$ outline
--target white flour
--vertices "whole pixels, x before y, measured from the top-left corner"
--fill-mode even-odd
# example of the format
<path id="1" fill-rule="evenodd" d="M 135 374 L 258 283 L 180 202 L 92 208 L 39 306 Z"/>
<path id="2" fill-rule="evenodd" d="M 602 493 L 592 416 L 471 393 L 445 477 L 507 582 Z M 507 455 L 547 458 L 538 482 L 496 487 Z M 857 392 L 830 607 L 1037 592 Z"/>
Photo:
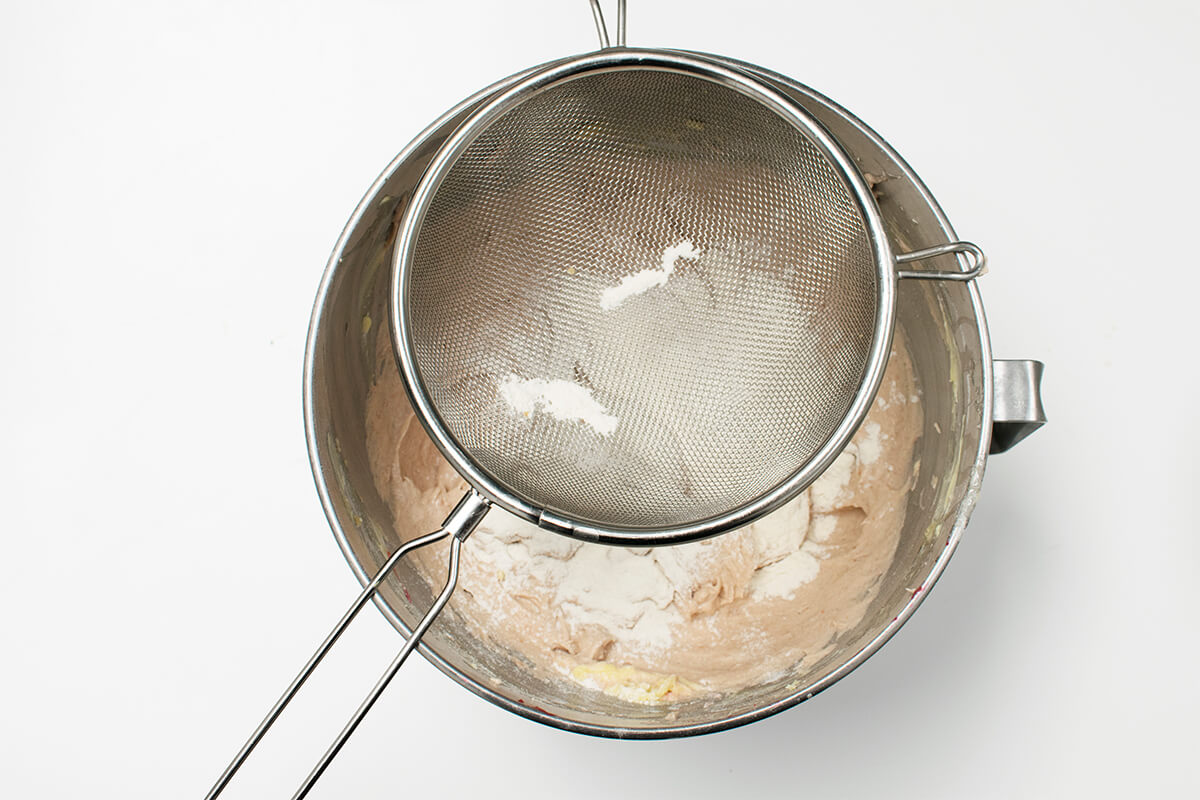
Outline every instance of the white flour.
<path id="1" fill-rule="evenodd" d="M 499 392 L 504 401 L 517 412 L 528 416 L 540 407 L 545 412 L 558 419 L 569 421 L 581 421 L 589 425 L 602 435 L 611 435 L 615 430 L 619 421 L 618 417 L 607 413 L 607 409 L 593 398 L 591 391 L 583 386 L 561 379 L 548 380 L 539 378 L 525 379 L 515 375 L 509 375 L 500 383 Z"/>
<path id="2" fill-rule="evenodd" d="M 541 529 L 496 509 L 492 511 L 470 540 L 473 556 L 489 564 L 501 575 L 505 592 L 515 596 L 543 587 L 554 588 L 554 603 L 572 627 L 597 626 L 613 637 L 646 653 L 663 652 L 672 645 L 672 628 L 686 620 L 678 604 L 692 594 L 701 578 L 711 573 L 715 551 L 712 540 L 669 547 L 627 548 L 583 544 Z M 746 528 L 754 544 L 756 570 L 748 588 L 751 599 L 788 597 L 817 575 L 835 524 L 834 516 L 818 513 L 818 501 L 831 508 L 848 483 L 857 458 L 851 445 L 838 461 L 805 492 L 779 510 Z M 499 614 L 503 604 L 477 598 Z"/>
<path id="3" fill-rule="evenodd" d="M 700 253 L 690 240 L 684 240 L 678 244 L 664 249 L 660 268 L 649 268 L 625 277 L 616 286 L 605 289 L 602 293 L 600 304 L 603 309 L 610 310 L 620 305 L 630 297 L 644 292 L 651 288 L 664 285 L 674 271 L 677 260 L 682 258 L 691 260 L 699 257 Z"/>

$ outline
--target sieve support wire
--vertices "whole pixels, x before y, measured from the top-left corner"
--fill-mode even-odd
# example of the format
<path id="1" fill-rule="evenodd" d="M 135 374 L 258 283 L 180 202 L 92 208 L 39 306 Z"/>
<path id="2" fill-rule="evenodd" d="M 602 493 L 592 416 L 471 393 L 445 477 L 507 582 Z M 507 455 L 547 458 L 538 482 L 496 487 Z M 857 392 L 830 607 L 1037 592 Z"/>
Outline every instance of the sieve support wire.
<path id="1" fill-rule="evenodd" d="M 895 256 L 896 265 L 911 263 L 949 254 L 965 255 L 970 263 L 966 270 L 897 270 L 897 277 L 903 279 L 969 281 L 986 274 L 987 266 L 986 256 L 978 246 L 969 242 L 961 241 L 943 244 Z"/>
<path id="2" fill-rule="evenodd" d="M 608 31 L 599 0 L 590 0 L 592 12 L 602 49 L 609 49 L 611 45 Z M 626 47 L 626 0 L 618 0 L 617 7 L 617 32 L 616 47 Z"/>
<path id="3" fill-rule="evenodd" d="M 360 611 L 375 596 L 385 580 L 407 554 L 452 536 L 447 580 L 441 592 L 429 609 L 413 629 L 397 656 L 294 796 L 294 800 L 305 797 L 376 701 L 448 601 L 457 583 L 461 545 L 490 509 L 492 503 L 472 489 L 460 501 L 439 529 L 402 545 L 386 560 L 301 670 L 224 771 L 204 799 L 213 800 L 221 794 L 235 774 Z"/>

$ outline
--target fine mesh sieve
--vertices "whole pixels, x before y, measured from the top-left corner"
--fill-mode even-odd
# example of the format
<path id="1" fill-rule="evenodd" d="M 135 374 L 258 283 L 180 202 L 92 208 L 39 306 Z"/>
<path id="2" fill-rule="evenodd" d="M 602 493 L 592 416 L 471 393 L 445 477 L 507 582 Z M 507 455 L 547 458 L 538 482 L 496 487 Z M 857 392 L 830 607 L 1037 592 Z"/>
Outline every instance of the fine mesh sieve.
<path id="1" fill-rule="evenodd" d="M 449 600 L 456 584 L 462 544 L 494 504 L 558 533 L 612 544 L 661 545 L 715 535 L 759 517 L 795 496 L 837 456 L 867 412 L 886 365 L 892 332 L 896 278 L 973 279 L 985 268 L 982 252 L 967 242 L 954 243 L 894 256 L 870 189 L 838 142 L 801 108 L 759 80 L 698 55 L 623 48 L 623 2 L 618 47 L 541 68 L 481 105 L 442 146 L 407 203 L 394 250 L 391 317 L 394 350 L 415 411 L 438 447 L 472 487 L 437 531 L 405 543 L 387 559 L 210 790 L 207 800 L 217 797 L 333 645 L 406 554 L 450 536 L 450 562 L 445 586 L 375 686 L 293 797 L 305 798 Z M 967 270 L 906 272 L 898 264 L 953 254 L 970 256 Z"/>
<path id="2" fill-rule="evenodd" d="M 800 109 L 744 75 L 680 54 L 625 50 L 583 58 L 525 81 L 467 123 L 430 166 L 397 241 L 393 312 L 397 351 L 416 407 L 445 454 L 484 494 L 529 519 L 572 535 L 609 541 L 677 541 L 718 532 L 755 517 L 804 488 L 844 446 L 869 406 L 886 362 L 894 310 L 895 266 L 866 185 L 836 143 Z"/>

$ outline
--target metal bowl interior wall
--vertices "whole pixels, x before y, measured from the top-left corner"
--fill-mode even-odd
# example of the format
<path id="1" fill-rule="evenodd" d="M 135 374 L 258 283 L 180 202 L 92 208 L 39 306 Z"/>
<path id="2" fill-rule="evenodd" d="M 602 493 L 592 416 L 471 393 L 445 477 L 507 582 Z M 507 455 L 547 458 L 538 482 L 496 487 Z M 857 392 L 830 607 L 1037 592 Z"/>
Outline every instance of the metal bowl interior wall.
<path id="1" fill-rule="evenodd" d="M 974 283 L 902 282 L 898 288 L 897 322 L 907 337 L 923 392 L 924 430 L 915 457 L 919 472 L 896 557 L 862 623 L 841 636 L 828 656 L 803 670 L 738 692 L 665 707 L 639 706 L 575 686 L 471 635 L 470 628 L 450 607 L 421 643 L 419 650 L 441 670 L 468 689 L 517 714 L 569 730 L 620 738 L 659 738 L 707 732 L 750 722 L 800 702 L 845 675 L 878 648 L 914 611 L 945 566 L 975 504 L 984 467 L 991 415 L 991 360 L 981 302 Z M 399 220 L 412 191 L 436 150 L 481 99 L 518 79 L 516 75 L 459 106 L 423 134 L 390 165 L 358 207 L 332 257 L 314 311 L 306 363 L 305 414 L 314 474 L 329 521 L 354 572 L 364 581 L 399 543 L 426 531 L 397 530 L 371 476 L 364 423 L 367 393 L 381 371 L 397 369 L 391 358 L 378 358 L 373 324 L 387 319 L 391 251 Z M 887 144 L 853 116 L 824 97 L 788 79 L 745 64 L 706 56 L 753 74 L 790 96 L 823 124 L 850 154 L 861 172 L 880 180 L 875 189 L 887 233 L 897 251 L 919 248 L 956 240 L 950 225 L 919 179 Z M 376 599 L 382 611 L 402 631 L 415 622 L 433 597 L 426 579 L 405 562 Z"/>

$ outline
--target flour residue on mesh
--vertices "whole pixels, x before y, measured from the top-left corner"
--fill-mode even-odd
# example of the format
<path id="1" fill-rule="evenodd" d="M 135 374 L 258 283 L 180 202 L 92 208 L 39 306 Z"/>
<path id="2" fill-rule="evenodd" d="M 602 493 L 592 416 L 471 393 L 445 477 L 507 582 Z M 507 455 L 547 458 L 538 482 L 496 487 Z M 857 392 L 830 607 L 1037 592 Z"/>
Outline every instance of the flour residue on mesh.
<path id="1" fill-rule="evenodd" d="M 624 277 L 617 285 L 606 289 L 602 293 L 600 303 L 602 309 L 610 310 L 619 306 L 631 297 L 643 293 L 652 288 L 664 285 L 674 271 L 678 260 L 683 259 L 693 260 L 699 257 L 701 253 L 690 240 L 684 240 L 679 243 L 665 248 L 659 267 L 645 269 Z"/>
<path id="2" fill-rule="evenodd" d="M 500 382 L 499 392 L 502 399 L 519 414 L 529 416 L 539 409 L 557 419 L 568 421 L 578 421 L 588 424 L 602 436 L 609 436 L 615 431 L 619 421 L 618 417 L 609 413 L 607 409 L 593 397 L 591 390 L 581 385 L 563 379 L 523 378 L 516 375 L 509 375 Z"/>

